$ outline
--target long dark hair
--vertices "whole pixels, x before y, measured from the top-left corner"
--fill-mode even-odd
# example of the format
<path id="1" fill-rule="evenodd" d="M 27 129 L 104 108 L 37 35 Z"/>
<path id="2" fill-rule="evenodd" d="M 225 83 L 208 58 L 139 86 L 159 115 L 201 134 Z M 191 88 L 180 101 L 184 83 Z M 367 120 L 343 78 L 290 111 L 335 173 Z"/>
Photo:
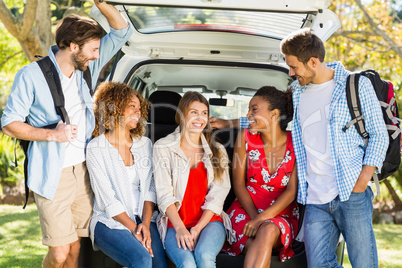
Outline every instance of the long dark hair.
<path id="1" fill-rule="evenodd" d="M 263 86 L 255 93 L 254 97 L 258 96 L 264 99 L 268 103 L 269 107 L 268 109 L 271 111 L 278 108 L 280 114 L 279 117 L 279 124 L 282 131 L 285 131 L 289 122 L 293 119 L 293 111 L 292 92 L 290 88 L 287 89 L 287 91 L 283 91 L 279 90 L 275 87 L 271 86 Z"/>

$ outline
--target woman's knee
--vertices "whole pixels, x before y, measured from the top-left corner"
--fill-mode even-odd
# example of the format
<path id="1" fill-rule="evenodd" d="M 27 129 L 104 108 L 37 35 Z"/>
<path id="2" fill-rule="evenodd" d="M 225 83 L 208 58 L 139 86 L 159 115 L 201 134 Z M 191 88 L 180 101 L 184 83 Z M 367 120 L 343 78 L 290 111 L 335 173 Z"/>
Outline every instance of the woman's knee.
<path id="1" fill-rule="evenodd" d="M 146 252 L 147 254 L 142 253 L 144 252 L 138 253 L 137 251 L 137 254 L 132 254 L 129 267 L 147 267 L 151 268 L 152 266 L 152 259 L 151 255 L 147 252 Z"/>
<path id="2" fill-rule="evenodd" d="M 257 238 L 263 238 L 262 241 L 267 241 L 265 242 L 270 243 L 274 244 L 280 235 L 280 231 L 278 227 L 274 223 L 270 222 L 266 222 L 261 225 L 256 235 L 256 240 L 260 240 Z"/>
<path id="3" fill-rule="evenodd" d="M 187 257 L 182 258 L 179 260 L 172 260 L 172 261 L 175 265 L 178 268 L 197 268 L 197 266 L 194 258 L 192 257 L 187 256 Z"/>
<path id="4" fill-rule="evenodd" d="M 201 251 L 195 251 L 195 256 L 197 267 L 215 267 L 216 263 L 216 254 L 213 253 L 209 251 L 203 250 L 199 250 Z"/>

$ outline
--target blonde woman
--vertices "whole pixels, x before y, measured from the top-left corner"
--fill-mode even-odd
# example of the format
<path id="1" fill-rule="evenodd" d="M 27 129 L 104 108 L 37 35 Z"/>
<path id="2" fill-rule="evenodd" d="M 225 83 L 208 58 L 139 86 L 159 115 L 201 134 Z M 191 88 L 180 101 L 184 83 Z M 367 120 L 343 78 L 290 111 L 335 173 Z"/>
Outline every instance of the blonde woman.
<path id="1" fill-rule="evenodd" d="M 215 267 L 216 256 L 220 251 L 225 241 L 225 227 L 223 222 L 227 222 L 226 227 L 230 229 L 230 222 L 227 215 L 222 211 L 224 201 L 230 189 L 230 181 L 228 171 L 228 160 L 225 148 L 220 144 L 211 140 L 211 129 L 209 125 L 209 103 L 199 92 L 186 92 L 180 101 L 176 115 L 176 120 L 179 125 L 176 131 L 161 139 L 154 145 L 154 169 L 158 206 L 160 211 L 158 223 L 158 228 L 168 256 L 177 267 Z"/>
<path id="2" fill-rule="evenodd" d="M 150 140 L 142 135 L 145 133 L 144 123 L 147 116 L 148 101 L 142 98 L 140 94 L 125 84 L 109 82 L 100 85 L 96 94 L 95 109 L 96 124 L 94 134 L 95 138 L 89 143 L 87 151 L 87 163 L 92 187 L 95 196 L 93 214 L 90 224 L 90 233 L 93 243 L 107 255 L 122 265 L 128 267 L 166 267 L 165 254 L 156 226 L 152 219 L 156 198 L 152 167 L 152 144 Z"/>

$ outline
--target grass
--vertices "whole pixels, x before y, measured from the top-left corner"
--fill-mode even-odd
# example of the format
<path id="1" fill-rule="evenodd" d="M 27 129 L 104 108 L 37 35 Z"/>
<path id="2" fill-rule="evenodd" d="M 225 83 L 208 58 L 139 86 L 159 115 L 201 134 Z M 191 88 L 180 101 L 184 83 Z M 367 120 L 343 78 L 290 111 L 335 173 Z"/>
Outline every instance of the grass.
<path id="1" fill-rule="evenodd" d="M 41 234 L 38 216 L 36 206 L 33 204 L 28 206 L 24 211 L 20 206 L 0 205 L 0 268 L 15 268 L 40 267 L 44 256 L 47 252 L 47 248 L 41 242 Z M 377 241 L 377 245 L 379 258 L 379 268 L 402 268 L 402 225 L 380 225 L 376 224 L 374 228 Z M 351 268 L 346 251 L 345 250 L 344 268 Z"/>
<path id="2" fill-rule="evenodd" d="M 379 258 L 379 266 L 382 267 L 398 267 L 398 268 L 402 267 L 402 225 L 375 225 L 374 230 L 376 235 Z"/>
<path id="3" fill-rule="evenodd" d="M 35 204 L 27 206 L 28 207 L 23 211 L 22 206 L 0 205 L 0 267 L 8 268 L 21 267 L 25 268 L 32 267 L 41 267 L 42 260 L 47 251 L 47 247 L 43 246 L 41 240 L 41 233 L 38 215 Z"/>
<path id="4" fill-rule="evenodd" d="M 384 225 L 374 224 L 374 230 L 376 238 L 379 261 L 379 268 L 402 268 L 402 225 L 393 225 L 395 224 L 388 225 Z M 347 255 L 347 251 L 345 251 L 344 268 L 351 268 L 351 266 Z"/>

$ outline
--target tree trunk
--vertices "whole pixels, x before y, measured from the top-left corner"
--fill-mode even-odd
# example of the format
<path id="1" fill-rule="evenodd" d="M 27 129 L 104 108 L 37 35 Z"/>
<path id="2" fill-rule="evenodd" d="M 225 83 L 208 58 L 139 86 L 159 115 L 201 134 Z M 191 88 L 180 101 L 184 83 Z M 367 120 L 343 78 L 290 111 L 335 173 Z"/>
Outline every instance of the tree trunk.
<path id="1" fill-rule="evenodd" d="M 7 29 L 18 41 L 30 61 L 35 61 L 35 55 L 46 55 L 50 44 L 52 43 L 53 37 L 51 30 L 51 17 L 50 4 L 51 0 L 26 0 L 23 15 L 16 17 L 14 16 L 3 0 L 0 0 L 0 19 Z"/>
<path id="2" fill-rule="evenodd" d="M 402 189 L 402 182 L 399 178 L 399 181 L 397 178 L 397 182 Z"/>
<path id="3" fill-rule="evenodd" d="M 383 182 L 386 186 L 395 204 L 395 208 L 398 210 L 401 210 L 402 208 L 402 202 L 393 188 L 391 184 L 388 180 L 384 180 Z"/>
<path id="4" fill-rule="evenodd" d="M 398 170 L 399 171 L 397 171 L 392 175 L 395 179 L 399 186 L 402 188 L 402 165 L 401 165 Z"/>
<path id="5" fill-rule="evenodd" d="M 26 37 L 22 38 L 19 36 L 15 36 L 21 45 L 26 55 L 31 62 L 36 60 L 35 55 L 47 56 L 48 52 L 48 48 L 45 47 L 37 33 L 32 33 L 36 30 L 33 29 Z"/>
<path id="6" fill-rule="evenodd" d="M 52 15 L 51 8 L 51 0 L 40 0 L 38 3 L 37 11 L 36 13 L 35 28 L 37 31 L 38 35 L 45 50 L 46 50 L 44 54 L 42 54 L 43 56 L 47 55 L 48 50 L 51 45 L 54 44 L 54 35 L 52 32 L 52 23 L 51 19 Z"/>

